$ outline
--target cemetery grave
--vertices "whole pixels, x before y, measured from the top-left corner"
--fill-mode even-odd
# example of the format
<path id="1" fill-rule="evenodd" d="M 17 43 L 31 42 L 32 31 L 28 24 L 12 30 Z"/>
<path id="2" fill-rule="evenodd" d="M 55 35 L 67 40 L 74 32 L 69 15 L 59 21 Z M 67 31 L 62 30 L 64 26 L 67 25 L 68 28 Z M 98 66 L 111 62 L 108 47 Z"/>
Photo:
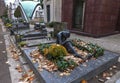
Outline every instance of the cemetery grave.
<path id="1" fill-rule="evenodd" d="M 43 23 L 39 24 L 41 23 L 38 24 L 37 22 L 34 26 L 35 27 L 31 29 L 31 28 L 28 30 L 24 29 L 26 30 L 19 30 L 18 34 L 15 34 L 15 38 L 18 45 L 20 44 L 24 44 L 22 45 L 26 44 L 28 46 L 34 46 L 39 44 L 40 42 L 43 43 L 44 42 L 45 44 L 48 39 L 49 41 L 49 43 L 54 42 L 56 41 L 50 37 L 50 34 L 46 29 L 45 25 Z"/>
<path id="2" fill-rule="evenodd" d="M 80 54 L 84 56 L 88 54 L 94 54 L 92 57 L 85 60 L 83 60 L 79 58 L 75 57 L 71 54 L 68 53 L 63 60 L 63 56 L 61 56 L 60 51 L 59 49 L 57 53 L 60 53 L 56 55 L 53 54 L 55 54 L 56 51 L 52 52 L 54 51 L 51 50 L 52 53 L 48 53 L 49 52 L 47 49 L 51 49 L 53 48 L 57 49 L 56 45 L 59 47 L 59 45 L 55 44 L 56 43 L 50 44 L 40 44 L 40 45 L 35 47 L 21 48 L 23 54 L 26 59 L 36 75 L 40 80 L 41 83 L 57 83 L 55 82 L 62 83 L 80 83 L 80 81 L 84 79 L 88 80 L 93 77 L 107 69 L 114 64 L 117 63 L 118 55 L 109 51 L 104 51 L 101 47 L 91 44 L 83 42 L 84 41 L 73 39 L 75 40 L 72 40 L 74 44 L 72 45 L 78 48 L 77 49 L 75 48 Z M 54 60 L 51 60 L 51 57 L 49 55 L 50 54 L 54 55 L 52 58 Z M 80 46 L 76 45 L 79 43 Z M 61 53 L 66 51 L 63 50 Z M 58 63 L 57 61 L 56 59 L 58 59 Z M 60 47 L 61 49 L 63 48 L 61 47 Z M 82 45 L 85 44 L 87 45 Z M 47 56 L 47 52 L 48 54 Z M 67 61 L 68 59 L 68 63 Z M 54 63 L 55 61 L 56 63 Z M 57 63 L 57 65 L 55 64 Z M 78 42 L 75 42 L 76 41 Z M 86 52 L 87 51 L 89 52 Z M 60 56 L 62 57 L 59 57 Z M 58 58 L 55 58 L 56 57 Z"/>

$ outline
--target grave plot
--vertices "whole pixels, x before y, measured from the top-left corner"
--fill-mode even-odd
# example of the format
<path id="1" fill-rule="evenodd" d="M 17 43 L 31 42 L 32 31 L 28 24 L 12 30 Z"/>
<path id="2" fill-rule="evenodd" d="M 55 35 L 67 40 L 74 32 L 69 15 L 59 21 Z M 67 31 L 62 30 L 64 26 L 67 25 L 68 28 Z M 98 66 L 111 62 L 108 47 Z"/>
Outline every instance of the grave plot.
<path id="1" fill-rule="evenodd" d="M 30 47 L 31 46 L 36 46 L 40 44 L 41 43 L 54 43 L 55 41 L 56 40 L 50 37 L 49 36 L 49 32 L 45 32 L 35 31 L 32 31 L 28 32 L 23 35 L 16 35 L 16 40 L 18 41 L 18 45 L 22 46 L 21 45 L 21 43 L 23 47 L 25 45 Z"/>
<path id="2" fill-rule="evenodd" d="M 11 28 L 9 28 L 11 36 L 12 35 L 21 34 L 25 34 L 24 33 L 29 31 L 30 30 L 30 26 L 29 23 L 25 22 L 17 22 L 19 23 L 16 22 L 12 23 L 12 24 Z"/>
<path id="3" fill-rule="evenodd" d="M 25 45 L 30 46 L 35 46 L 41 43 L 46 43 L 47 40 L 47 43 L 50 43 L 54 42 L 55 40 L 50 37 L 50 34 L 45 27 L 46 26 L 42 23 L 40 24 L 36 23 L 33 28 L 34 29 L 29 29 L 29 31 L 23 30 L 19 30 L 19 33 L 17 34 L 15 34 L 15 38 L 18 45 L 23 46 Z M 48 41 L 49 39 L 49 42 Z"/>
<path id="4" fill-rule="evenodd" d="M 32 31 L 28 32 L 23 35 L 22 36 L 22 40 L 25 41 L 23 40 L 28 40 L 41 39 L 45 38 L 47 35 L 47 31 Z"/>
<path id="5" fill-rule="evenodd" d="M 37 47 L 21 48 L 23 54 L 26 59 L 36 75 L 40 79 L 40 83 L 76 83 L 80 83 L 81 80 L 85 79 L 87 80 L 93 77 L 107 69 L 118 61 L 118 59 L 119 55 L 116 54 L 109 51 L 105 51 L 100 47 L 96 45 L 90 44 L 92 43 L 87 43 L 81 40 L 77 40 L 73 39 L 75 40 L 71 40 L 74 47 L 79 54 L 85 58 L 84 60 L 80 58 L 75 57 L 71 54 L 66 52 L 65 48 L 63 46 L 56 44 L 40 44 L 38 48 L 38 45 Z M 87 57 L 88 55 L 92 55 L 91 57 Z"/>
<path id="6" fill-rule="evenodd" d="M 42 39 L 46 37 L 48 33 L 45 25 L 43 24 L 45 23 L 35 23 L 34 26 L 34 30 L 32 31 L 30 31 L 22 35 L 23 36 L 22 40 L 29 40 L 38 39 Z"/>

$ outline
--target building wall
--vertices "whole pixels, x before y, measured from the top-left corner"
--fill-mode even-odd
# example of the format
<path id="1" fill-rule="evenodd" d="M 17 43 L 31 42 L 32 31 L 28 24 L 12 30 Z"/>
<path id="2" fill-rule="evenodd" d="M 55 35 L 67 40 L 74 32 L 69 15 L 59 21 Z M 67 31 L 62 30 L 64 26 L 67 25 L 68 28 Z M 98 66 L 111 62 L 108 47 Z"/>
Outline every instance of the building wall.
<path id="1" fill-rule="evenodd" d="M 62 0 L 55 0 L 55 12 L 54 10 L 55 14 L 55 21 L 60 22 L 61 22 L 61 10 L 62 4 Z"/>
<path id="2" fill-rule="evenodd" d="M 84 32 L 92 34 L 97 36 L 98 35 L 103 35 L 110 34 L 114 32 L 115 32 L 116 28 L 117 20 L 118 22 L 119 8 L 119 0 L 113 0 L 115 1 L 111 0 L 87 0 L 86 4 L 86 8 L 85 12 L 86 10 L 85 17 L 85 23 Z"/>
<path id="3" fill-rule="evenodd" d="M 0 15 L 1 17 L 4 13 L 6 8 L 5 9 L 5 5 L 4 0 L 0 0 Z"/>
<path id="4" fill-rule="evenodd" d="M 73 13 L 73 1 L 75 0 L 62 0 L 62 22 L 67 22 L 67 26 L 70 30 L 72 27 L 72 23 L 73 23 L 72 19 Z"/>
<path id="5" fill-rule="evenodd" d="M 120 0 L 85 0 L 85 8 L 84 19 L 83 32 L 93 36 L 100 36 L 104 35 L 111 34 L 116 31 L 117 23 L 118 23 L 118 19 L 120 4 Z M 68 28 L 71 29 L 72 29 L 72 25 L 73 21 L 72 23 L 73 11 L 74 9 L 73 8 L 74 0 L 62 0 L 62 21 L 64 21 L 68 23 Z"/>
<path id="6" fill-rule="evenodd" d="M 63 0 L 45 0 L 43 1 L 44 7 L 44 21 L 47 22 L 47 10 L 46 6 L 49 5 L 50 5 L 50 22 L 54 21 L 61 22 L 61 7 L 62 3 L 61 5 L 62 1 Z"/>
<path id="7" fill-rule="evenodd" d="M 16 0 L 12 3 L 9 3 L 8 6 L 8 17 L 13 20 L 17 19 L 14 15 L 14 13 L 19 4 L 19 1 L 21 0 Z"/>
<path id="8" fill-rule="evenodd" d="M 40 19 L 38 18 L 43 18 L 44 15 L 43 10 L 39 4 L 34 11 L 33 16 L 32 14 L 32 19 L 36 18 Z"/>
<path id="9" fill-rule="evenodd" d="M 119 14 L 118 18 L 117 25 L 117 30 L 120 31 L 120 6 L 119 9 L 119 13 L 118 16 Z M 119 7 L 120 5 L 120 0 L 119 2 Z"/>
<path id="10" fill-rule="evenodd" d="M 84 24 L 84 32 L 92 34 L 96 34 L 100 31 L 98 31 L 98 27 L 100 26 L 100 20 L 101 16 L 100 18 L 101 12 L 99 11 L 102 11 L 101 0 L 95 1 L 97 0 L 88 0 L 84 3 L 86 4 L 85 10 L 85 14 L 84 17 L 85 15 Z"/>
<path id="11" fill-rule="evenodd" d="M 43 7 L 44 5 L 44 21 L 47 22 L 47 10 L 46 6 L 49 5 L 51 6 L 51 1 L 49 0 L 43 0 L 43 5 L 44 3 Z M 50 14 L 51 16 L 51 13 Z"/>

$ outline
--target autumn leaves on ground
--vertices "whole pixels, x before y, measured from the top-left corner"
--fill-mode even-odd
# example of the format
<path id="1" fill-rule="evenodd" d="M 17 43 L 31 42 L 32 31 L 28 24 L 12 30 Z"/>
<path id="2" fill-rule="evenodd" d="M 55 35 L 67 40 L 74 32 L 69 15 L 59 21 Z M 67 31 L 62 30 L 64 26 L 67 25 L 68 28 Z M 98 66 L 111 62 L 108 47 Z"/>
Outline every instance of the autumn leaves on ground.
<path id="1" fill-rule="evenodd" d="M 23 66 L 21 65 L 19 59 L 20 61 L 19 56 L 21 56 L 21 52 L 13 45 L 10 45 L 8 49 L 12 58 L 17 62 L 19 62 L 19 64 L 15 66 L 17 67 L 15 69 L 20 73 L 22 73 L 22 75 L 19 80 L 19 83 L 32 83 L 33 79 L 34 81 L 35 76 L 32 70 L 31 69 L 25 72 Z M 9 62 L 5 62 L 8 63 L 9 65 Z"/>

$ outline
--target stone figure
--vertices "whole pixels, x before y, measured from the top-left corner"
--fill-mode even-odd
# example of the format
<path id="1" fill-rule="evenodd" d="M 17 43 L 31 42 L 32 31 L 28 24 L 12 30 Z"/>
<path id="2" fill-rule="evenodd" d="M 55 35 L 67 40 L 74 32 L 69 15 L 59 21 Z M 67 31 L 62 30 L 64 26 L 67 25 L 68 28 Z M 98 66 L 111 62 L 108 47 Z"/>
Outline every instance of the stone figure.
<path id="1" fill-rule="evenodd" d="M 56 43 L 59 44 L 63 45 L 67 50 L 68 52 L 72 54 L 76 57 L 77 57 L 84 59 L 76 52 L 71 43 L 72 42 L 66 39 L 70 37 L 70 32 L 68 31 L 62 31 L 57 34 L 57 39 Z"/>

